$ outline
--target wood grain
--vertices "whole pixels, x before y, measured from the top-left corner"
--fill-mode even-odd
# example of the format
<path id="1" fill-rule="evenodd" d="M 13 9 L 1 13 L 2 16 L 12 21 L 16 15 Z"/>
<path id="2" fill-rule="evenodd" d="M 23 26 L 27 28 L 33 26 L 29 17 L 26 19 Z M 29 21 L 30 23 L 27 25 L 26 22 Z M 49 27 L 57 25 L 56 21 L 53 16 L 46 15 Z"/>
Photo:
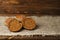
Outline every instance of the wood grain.
<path id="1" fill-rule="evenodd" d="M 6 3 L 6 1 L 8 2 L 8 0 L 1 0 L 1 2 L 0 2 L 0 13 L 7 13 L 10 14 L 10 13 L 27 13 L 27 14 L 35 14 L 36 12 L 37 14 L 39 13 L 39 14 L 53 14 L 54 15 L 54 14 L 57 14 L 60 15 L 60 0 L 16 0 L 18 2 L 18 4 L 15 4 L 15 3 L 9 3 L 10 4 Z M 15 0 L 12 0 L 15 1 Z M 5 2 L 5 3 L 4 3 Z"/>
<path id="2" fill-rule="evenodd" d="M 54 36 L 50 35 L 43 36 L 39 35 L 31 35 L 27 36 L 25 35 L 23 36 L 0 36 L 0 39 L 3 40 L 1 39 L 6 40 L 60 40 L 60 35 L 55 35 L 57 36 L 52 35 Z"/>

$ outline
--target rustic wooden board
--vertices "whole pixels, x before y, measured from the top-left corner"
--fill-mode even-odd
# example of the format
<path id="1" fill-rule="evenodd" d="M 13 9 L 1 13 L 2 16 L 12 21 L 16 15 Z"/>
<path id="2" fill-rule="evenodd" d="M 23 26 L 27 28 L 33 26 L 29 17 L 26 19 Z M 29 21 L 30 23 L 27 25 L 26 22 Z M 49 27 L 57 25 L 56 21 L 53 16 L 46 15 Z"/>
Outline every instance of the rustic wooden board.
<path id="1" fill-rule="evenodd" d="M 44 36 L 38 35 L 32 35 L 34 36 L 30 35 L 29 36 L 23 35 L 25 36 L 0 36 L 0 39 L 3 40 L 1 39 L 6 40 L 60 40 L 60 35 L 52 36 L 54 35 L 48 35 Z"/>
<path id="2" fill-rule="evenodd" d="M 1 0 L 0 3 L 0 13 L 34 13 L 35 15 L 35 13 L 39 14 L 37 13 L 42 14 L 54 14 L 52 15 L 56 14 L 60 15 L 60 0 L 17 0 L 18 4 L 12 3 L 8 4 L 8 2 L 7 4 L 8 0 Z M 6 3 L 6 1 L 7 1 L 7 2 Z"/>

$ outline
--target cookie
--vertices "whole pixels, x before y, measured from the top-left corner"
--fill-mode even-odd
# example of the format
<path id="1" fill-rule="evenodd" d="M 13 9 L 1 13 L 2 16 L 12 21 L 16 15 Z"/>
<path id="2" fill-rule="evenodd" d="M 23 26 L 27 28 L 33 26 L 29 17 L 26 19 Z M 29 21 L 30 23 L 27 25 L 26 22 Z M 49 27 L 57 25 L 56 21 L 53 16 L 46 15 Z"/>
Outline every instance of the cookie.
<path id="1" fill-rule="evenodd" d="M 21 24 L 18 20 L 14 19 L 9 23 L 9 30 L 15 32 L 16 32 L 22 29 L 22 22 Z"/>
<path id="2" fill-rule="evenodd" d="M 21 14 L 17 14 L 16 17 L 19 21 L 23 21 L 26 17 L 25 15 Z"/>
<path id="3" fill-rule="evenodd" d="M 13 18 L 8 18 L 7 20 L 6 18 L 5 25 L 8 26 L 9 26 L 9 24 Z"/>
<path id="4" fill-rule="evenodd" d="M 36 25 L 35 21 L 31 18 L 25 18 L 24 20 L 23 27 L 26 29 L 32 30 L 33 29 L 37 26 Z"/>

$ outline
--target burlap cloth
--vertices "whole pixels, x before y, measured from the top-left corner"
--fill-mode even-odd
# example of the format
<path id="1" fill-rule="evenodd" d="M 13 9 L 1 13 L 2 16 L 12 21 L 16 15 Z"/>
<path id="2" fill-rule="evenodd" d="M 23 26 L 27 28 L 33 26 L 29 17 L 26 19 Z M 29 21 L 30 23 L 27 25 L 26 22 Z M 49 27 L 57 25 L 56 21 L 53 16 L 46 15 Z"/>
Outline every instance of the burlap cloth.
<path id="1" fill-rule="evenodd" d="M 5 16 L 0 16 L 0 35 L 44 35 L 42 36 L 47 35 L 59 35 L 60 33 L 60 16 L 39 16 L 41 17 L 35 16 L 31 16 L 31 18 L 32 18 L 36 21 L 37 27 L 33 30 L 29 31 L 31 30 L 22 29 L 20 32 L 10 32 L 6 26 L 5 27 L 4 21 L 9 17 Z M 10 16 L 13 17 L 15 16 Z"/>

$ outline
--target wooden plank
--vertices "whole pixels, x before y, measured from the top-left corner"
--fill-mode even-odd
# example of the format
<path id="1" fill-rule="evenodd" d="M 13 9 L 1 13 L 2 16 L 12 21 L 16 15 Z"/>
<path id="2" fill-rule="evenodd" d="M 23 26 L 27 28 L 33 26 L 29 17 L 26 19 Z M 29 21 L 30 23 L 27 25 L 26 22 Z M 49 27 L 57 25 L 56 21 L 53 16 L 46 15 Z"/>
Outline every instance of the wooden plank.
<path id="1" fill-rule="evenodd" d="M 58 12 L 60 10 L 60 1 L 59 0 L 17 0 L 17 2 L 19 2 L 18 4 L 14 4 L 13 3 L 8 5 L 7 3 L 4 4 L 3 2 L 4 0 L 1 0 L 1 2 L 0 2 L 0 13 L 41 13 L 41 12 L 45 12 L 45 13 L 49 11 L 49 13 L 48 14 L 53 12 L 53 14 L 60 14 L 60 12 Z M 54 11 L 56 11 L 55 13 Z M 42 13 L 43 15 L 44 13 Z M 6 1 L 6 0 L 5 1 Z M 46 10 L 47 10 L 47 11 Z M 45 11 L 46 11 L 46 12 Z M 58 13 L 57 12 L 58 12 Z"/>
<path id="2" fill-rule="evenodd" d="M 38 35 L 27 35 L 29 36 L 25 35 L 23 36 L 0 36 L 0 39 L 2 40 L 2 39 L 6 40 L 4 39 L 8 40 L 6 39 L 10 40 L 14 39 L 15 40 L 19 39 L 20 40 L 60 40 L 60 36 L 59 35 L 53 36 L 55 35 L 48 35 L 44 36 Z"/>

